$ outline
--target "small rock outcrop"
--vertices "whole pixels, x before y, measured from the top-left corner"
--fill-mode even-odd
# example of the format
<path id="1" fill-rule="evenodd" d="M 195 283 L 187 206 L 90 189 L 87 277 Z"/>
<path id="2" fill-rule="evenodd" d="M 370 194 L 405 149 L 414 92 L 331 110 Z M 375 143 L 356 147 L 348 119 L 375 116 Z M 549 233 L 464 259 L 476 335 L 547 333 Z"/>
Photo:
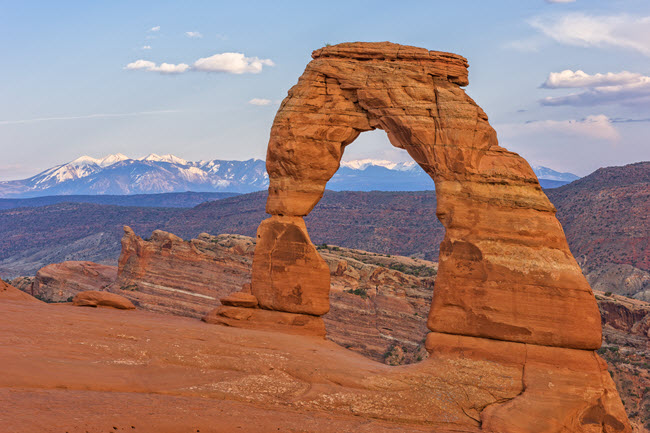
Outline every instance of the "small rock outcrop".
<path id="1" fill-rule="evenodd" d="M 114 282 L 117 276 L 117 267 L 99 264 L 88 261 L 66 261 L 45 266 L 38 271 L 30 288 L 24 290 L 47 302 L 65 302 L 70 300 L 79 292 L 91 290 L 102 290 Z"/>
<path id="2" fill-rule="evenodd" d="M 37 299 L 5 282 L 0 278 L 0 301 L 3 300 L 25 301 L 42 302 Z"/>
<path id="3" fill-rule="evenodd" d="M 119 258 L 117 279 L 110 287 L 111 291 L 121 294 L 138 303 L 141 308 L 148 310 L 200 318 L 218 303 L 218 299 L 238 290 L 244 282 L 249 281 L 254 244 L 250 238 L 244 236 L 230 235 L 213 236 L 206 234 L 202 234 L 188 242 L 173 234 L 159 230 L 154 231 L 149 240 L 144 240 L 135 234 L 131 228 L 125 226 L 122 241 L 122 250 Z"/>
<path id="4" fill-rule="evenodd" d="M 135 309 L 135 306 L 129 300 L 122 296 L 113 293 L 102 291 L 85 291 L 76 294 L 72 301 L 73 305 L 77 306 L 96 307 L 108 307 L 127 310 Z"/>

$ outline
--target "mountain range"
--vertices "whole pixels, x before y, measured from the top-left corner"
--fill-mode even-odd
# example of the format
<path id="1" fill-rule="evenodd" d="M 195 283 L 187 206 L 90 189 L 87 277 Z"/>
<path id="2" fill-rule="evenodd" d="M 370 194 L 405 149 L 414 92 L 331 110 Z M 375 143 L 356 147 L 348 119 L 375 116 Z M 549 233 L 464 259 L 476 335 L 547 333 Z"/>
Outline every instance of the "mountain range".
<path id="1" fill-rule="evenodd" d="M 27 179 L 22 180 L 0 181 L 0 198 L 24 198 L 63 195 L 119 195 L 152 194 L 191 191 L 198 192 L 219 192 L 244 193 L 263 190 L 269 186 L 264 160 L 250 159 L 245 161 L 223 160 L 187 161 L 171 154 L 161 155 L 151 154 L 145 157 L 134 159 L 120 153 L 97 159 L 85 155 L 68 163 L 53 167 Z M 434 190 L 434 185 L 430 177 L 414 162 L 397 163 L 385 160 L 364 159 L 342 162 L 338 171 L 328 183 L 327 188 L 336 191 L 413 191 Z M 558 172 L 546 167 L 533 166 L 543 188 L 555 188 L 580 178 L 574 174 Z"/>

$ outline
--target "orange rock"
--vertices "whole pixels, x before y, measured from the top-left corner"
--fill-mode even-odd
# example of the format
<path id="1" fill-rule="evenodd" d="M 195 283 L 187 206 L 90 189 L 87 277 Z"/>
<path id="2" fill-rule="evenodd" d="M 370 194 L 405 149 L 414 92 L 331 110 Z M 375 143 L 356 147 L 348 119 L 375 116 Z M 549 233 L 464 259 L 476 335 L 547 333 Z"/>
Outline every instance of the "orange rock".
<path id="1" fill-rule="evenodd" d="M 33 294 L 49 302 L 64 302 L 75 296 L 79 292 L 91 290 L 103 290 L 117 279 L 117 267 L 98 264 L 88 261 L 66 261 L 66 262 L 51 264 L 40 269 L 37 273 L 32 286 L 31 290 Z"/>
<path id="2" fill-rule="evenodd" d="M 594 296 L 569 249 L 554 208 L 544 194 L 530 166 L 522 157 L 499 146 L 496 134 L 485 113 L 459 86 L 467 85 L 467 62 L 462 56 L 388 43 L 345 43 L 316 50 L 299 81 L 289 91 L 274 120 L 267 152 L 267 169 L 270 180 L 267 212 L 274 216 L 260 225 L 258 246 L 253 265 L 253 291 L 263 308 L 323 315 L 326 296 L 320 262 L 303 259 L 311 255 L 301 217 L 307 215 L 322 196 L 326 183 L 337 172 L 344 150 L 364 130 L 383 129 L 394 146 L 405 149 L 436 183 L 438 217 L 447 230 L 440 254 L 440 269 L 427 327 L 433 331 L 552 346 L 595 350 L 601 343 L 600 319 Z M 300 242 L 277 241 L 289 219 L 300 227 Z M 318 286 L 306 291 L 307 280 Z M 296 252 L 287 245 L 300 245 Z M 319 305 L 304 308 L 297 305 Z"/>
<path id="3" fill-rule="evenodd" d="M 42 302 L 34 297 L 16 288 L 11 285 L 0 279 L 0 300 L 24 301 L 37 302 Z"/>
<path id="4" fill-rule="evenodd" d="M 72 301 L 73 305 L 78 306 L 98 307 L 99 306 L 110 307 L 118 309 L 135 309 L 135 306 L 127 299 L 122 296 L 113 293 L 100 291 L 86 291 L 76 294 Z"/>
<path id="5" fill-rule="evenodd" d="M 261 223 L 257 233 L 258 241 L 255 251 L 252 274 L 252 294 L 256 296 L 261 308 L 282 311 L 315 315 L 323 315 L 329 311 L 330 270 L 328 266 L 318 253 L 311 242 L 302 217 L 284 217 L 275 215 Z"/>
<path id="6" fill-rule="evenodd" d="M 173 234 L 159 230 L 154 231 L 150 240 L 144 240 L 135 234 L 131 228 L 125 226 L 122 241 L 122 249 L 119 260 L 117 281 L 110 287 L 110 291 L 120 294 L 138 303 L 139 307 L 148 310 L 200 318 L 217 305 L 218 300 L 239 289 L 244 281 L 250 280 L 250 270 L 253 256 L 254 240 L 248 237 L 236 235 L 225 235 L 213 236 L 203 233 L 188 242 Z"/>
<path id="7" fill-rule="evenodd" d="M 257 298 L 250 293 L 240 292 L 235 292 L 221 299 L 220 302 L 224 305 L 229 306 L 249 308 L 253 308 L 257 307 L 258 303 Z"/>
<path id="8" fill-rule="evenodd" d="M 235 306 L 228 306 L 224 305 L 211 311 L 201 319 L 205 322 L 212 324 L 217 324 L 234 327 L 270 331 L 278 331 L 291 334 L 325 337 L 326 333 L 324 322 L 322 318 L 303 314 L 297 314 L 275 311 L 264 310 L 252 308 L 243 308 Z"/>

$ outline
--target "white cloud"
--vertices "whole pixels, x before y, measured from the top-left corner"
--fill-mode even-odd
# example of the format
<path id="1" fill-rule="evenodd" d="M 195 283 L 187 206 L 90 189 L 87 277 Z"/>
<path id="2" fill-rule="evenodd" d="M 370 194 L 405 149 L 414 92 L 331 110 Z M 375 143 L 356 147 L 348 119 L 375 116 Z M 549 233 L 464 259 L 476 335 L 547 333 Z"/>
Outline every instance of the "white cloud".
<path id="1" fill-rule="evenodd" d="M 273 102 L 272 101 L 268 99 L 258 98 L 254 98 L 250 100 L 249 103 L 250 104 L 258 106 L 266 106 L 271 104 Z"/>
<path id="2" fill-rule="evenodd" d="M 575 0 L 544 0 L 548 3 L 571 3 L 577 1 Z"/>
<path id="3" fill-rule="evenodd" d="M 160 26 L 155 26 L 151 28 L 150 31 L 152 32 L 156 32 L 160 31 L 161 26 L 160 28 Z"/>
<path id="4" fill-rule="evenodd" d="M 530 21 L 530 25 L 561 44 L 584 47 L 621 48 L 633 50 L 650 57 L 650 17 L 637 17 L 629 15 L 601 16 L 593 16 L 580 13 L 571 13 L 566 15 L 550 17 L 539 17 Z"/>
<path id="5" fill-rule="evenodd" d="M 590 75 L 581 70 L 574 71 L 570 70 L 566 70 L 559 72 L 551 72 L 543 87 L 552 89 L 559 88 L 584 88 L 593 87 L 595 88 L 608 86 L 631 85 L 645 83 L 650 83 L 650 77 L 646 77 L 638 73 L 634 73 L 626 71 L 615 73 L 609 72 L 604 74 L 600 73 Z"/>
<path id="6" fill-rule="evenodd" d="M 260 73 L 264 66 L 274 66 L 274 63 L 269 59 L 260 59 L 256 57 L 250 58 L 241 53 L 222 53 L 205 58 L 201 58 L 196 61 L 193 66 L 196 70 L 208 72 L 223 72 L 236 74 L 251 73 Z"/>
<path id="7" fill-rule="evenodd" d="M 522 124 L 503 124 L 496 127 L 499 132 L 509 138 L 514 136 L 531 135 L 539 136 L 540 135 L 556 134 L 577 137 L 587 137 L 591 139 L 610 141 L 618 141 L 620 137 L 619 133 L 613 125 L 611 120 L 607 116 L 602 115 L 592 115 L 580 120 L 551 120 L 533 121 Z"/>
<path id="8" fill-rule="evenodd" d="M 604 74 L 600 73 L 590 75 L 581 70 L 574 71 L 570 70 L 551 73 L 542 87 L 550 89 L 571 88 L 583 89 L 582 92 L 562 96 L 546 97 L 540 101 L 542 105 L 552 106 L 567 105 L 581 106 L 608 103 L 646 103 L 650 98 L 650 76 L 624 71 L 616 73 L 609 72 Z"/>
<path id="9" fill-rule="evenodd" d="M 153 62 L 141 59 L 134 62 L 130 63 L 126 65 L 125 69 L 130 70 L 143 70 L 153 72 L 158 72 L 164 74 L 177 74 L 185 72 L 191 67 L 185 63 L 176 64 L 164 63 L 157 65 Z"/>
<path id="10" fill-rule="evenodd" d="M 198 59 L 191 68 L 188 64 L 182 63 L 177 64 L 163 63 L 159 65 L 151 61 L 140 59 L 126 65 L 123 69 L 132 70 L 141 70 L 166 74 L 177 74 L 186 72 L 190 70 L 208 72 L 220 72 L 236 74 L 251 73 L 260 73 L 264 66 L 274 66 L 274 63 L 269 59 L 260 59 L 256 57 L 249 58 L 241 53 L 224 53 L 214 55 L 210 57 Z"/>
<path id="11" fill-rule="evenodd" d="M 200 32 L 192 31 L 189 31 L 185 32 L 185 35 L 191 38 L 202 38 L 203 36 Z"/>
<path id="12" fill-rule="evenodd" d="M 149 45 L 145 45 L 141 48 L 144 50 L 150 50 L 151 48 L 151 46 Z"/>

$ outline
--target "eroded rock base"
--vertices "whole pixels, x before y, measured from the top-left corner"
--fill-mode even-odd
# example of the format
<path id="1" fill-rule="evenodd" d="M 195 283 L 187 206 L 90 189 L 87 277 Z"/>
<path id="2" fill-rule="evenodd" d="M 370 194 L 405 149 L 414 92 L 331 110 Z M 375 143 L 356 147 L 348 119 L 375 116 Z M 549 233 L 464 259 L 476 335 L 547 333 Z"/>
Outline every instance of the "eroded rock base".
<path id="1" fill-rule="evenodd" d="M 326 333 L 324 321 L 321 317 L 252 308 L 223 305 L 213 310 L 201 319 L 207 323 L 247 329 L 255 329 L 284 332 L 290 334 L 314 336 L 325 338 Z"/>
<path id="2" fill-rule="evenodd" d="M 483 407 L 473 407 L 475 418 L 480 421 L 483 430 L 494 432 L 602 432 L 626 432 L 631 431 L 624 408 L 619 398 L 614 384 L 607 370 L 607 365 L 594 351 L 559 348 L 493 340 L 432 332 L 427 336 L 426 345 L 432 359 L 467 359 L 488 361 L 500 366 L 508 366 L 517 370 L 519 374 L 508 376 L 510 380 L 520 377 L 520 393 L 513 398 L 505 399 Z M 479 384 L 483 379 L 481 371 L 476 371 Z"/>

